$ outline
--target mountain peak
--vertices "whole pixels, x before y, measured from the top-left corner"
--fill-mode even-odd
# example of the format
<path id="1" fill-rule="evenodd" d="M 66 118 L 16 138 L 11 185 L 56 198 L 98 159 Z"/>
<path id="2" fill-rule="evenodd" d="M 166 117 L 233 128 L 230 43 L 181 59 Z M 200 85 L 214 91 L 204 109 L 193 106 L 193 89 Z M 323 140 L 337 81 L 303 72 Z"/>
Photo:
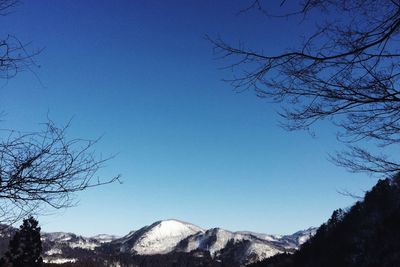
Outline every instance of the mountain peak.
<path id="1" fill-rule="evenodd" d="M 184 225 L 189 226 L 189 225 L 194 227 L 197 228 L 201 229 L 201 228 L 191 223 L 176 219 L 167 219 L 163 220 L 160 220 L 155 222 L 151 225 L 149 226 L 157 225 L 161 225 L 167 227 L 180 226 Z"/>
<path id="2" fill-rule="evenodd" d="M 69 233 L 58 232 L 42 234 L 42 241 L 44 245 L 44 261 L 49 262 L 75 262 L 81 257 L 88 257 L 92 255 L 108 257 L 110 251 L 116 255 L 120 252 L 135 255 L 140 255 L 139 259 L 149 259 L 154 256 L 156 260 L 162 254 L 167 254 L 171 252 L 177 252 L 180 256 L 185 255 L 191 258 L 192 253 L 200 252 L 200 255 L 208 255 L 210 260 L 235 259 L 236 263 L 246 264 L 261 260 L 278 253 L 293 251 L 306 240 L 315 233 L 315 228 L 311 228 L 297 232 L 291 235 L 277 236 L 243 231 L 234 232 L 219 228 L 205 229 L 190 223 L 175 219 L 168 219 L 155 222 L 119 238 L 111 235 L 100 235 L 89 237 L 85 237 Z"/>
<path id="3" fill-rule="evenodd" d="M 126 240 L 124 242 L 124 246 L 120 249 L 123 251 L 129 251 L 135 253 L 144 255 L 159 254 L 164 254 L 172 251 L 180 241 L 199 232 L 204 232 L 203 229 L 195 225 L 175 219 L 164 220 L 158 221 L 150 225 L 142 228 L 137 231 Z"/>

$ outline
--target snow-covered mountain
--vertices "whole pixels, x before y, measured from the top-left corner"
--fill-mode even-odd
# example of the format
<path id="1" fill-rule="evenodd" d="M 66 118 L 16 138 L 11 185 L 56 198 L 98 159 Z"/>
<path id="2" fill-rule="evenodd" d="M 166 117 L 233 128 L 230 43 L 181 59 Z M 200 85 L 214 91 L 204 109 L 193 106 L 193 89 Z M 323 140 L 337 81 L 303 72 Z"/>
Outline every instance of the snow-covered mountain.
<path id="1" fill-rule="evenodd" d="M 146 226 L 137 231 L 131 233 L 124 237 L 113 242 L 118 246 L 121 252 L 130 252 L 136 254 L 144 255 L 165 254 L 174 251 L 178 243 L 190 236 L 204 232 L 204 230 L 199 227 L 192 224 L 183 222 L 176 220 L 165 220 L 156 222 L 149 226 Z"/>
<path id="2" fill-rule="evenodd" d="M 104 234 L 91 237 L 86 237 L 66 232 L 42 233 L 43 253 L 44 262 L 57 263 L 76 262 L 82 259 L 98 258 L 109 256 L 127 255 L 149 257 L 160 255 L 168 255 L 172 253 L 183 253 L 189 255 L 200 255 L 209 254 L 212 260 L 227 262 L 232 262 L 232 266 L 239 264 L 241 266 L 268 258 L 278 253 L 293 252 L 310 237 L 315 234 L 316 228 L 312 228 L 289 235 L 283 236 L 241 231 L 234 232 L 218 228 L 204 229 L 193 224 L 177 220 L 172 219 L 155 222 L 138 230 L 133 231 L 122 237 Z M 12 232 L 9 227 L 7 234 L 0 234 L 0 241 L 7 245 Z"/>
<path id="3" fill-rule="evenodd" d="M 279 240 L 285 248 L 290 249 L 290 248 L 295 249 L 299 248 L 302 244 L 306 242 L 310 237 L 316 234 L 317 228 L 313 227 L 310 227 L 310 228 L 296 232 L 293 234 L 284 236 Z"/>
<path id="4" fill-rule="evenodd" d="M 44 262 L 53 263 L 60 263 L 75 262 L 78 260 L 74 257 L 71 257 L 71 255 L 76 254 L 76 250 L 92 251 L 101 246 L 112 241 L 117 238 L 116 236 L 108 235 L 103 234 L 92 237 L 85 237 L 71 233 L 59 232 L 55 232 L 51 233 L 42 233 L 41 237 L 43 246 L 43 256 Z"/>
<path id="5" fill-rule="evenodd" d="M 316 229 L 312 228 L 303 231 L 299 231 L 292 235 L 280 236 L 263 234 L 248 232 L 233 232 L 218 228 L 214 228 L 206 230 L 192 224 L 176 220 L 166 220 L 156 222 L 151 225 L 130 233 L 126 236 L 112 241 L 109 245 L 117 251 L 131 253 L 135 255 L 149 255 L 164 254 L 172 252 L 179 252 L 206 251 L 215 259 L 220 259 L 228 257 L 234 257 L 236 262 L 246 264 L 267 258 L 279 253 L 290 252 L 296 249 L 312 235 L 313 235 Z"/>
<path id="6" fill-rule="evenodd" d="M 275 244 L 276 241 L 269 235 L 262 236 L 248 232 L 232 232 L 218 228 L 213 228 L 203 233 L 199 233 L 182 240 L 177 246 L 177 251 L 191 252 L 189 251 L 197 250 L 208 251 L 213 258 L 222 258 L 233 257 L 237 263 L 238 262 L 245 264 L 267 258 L 279 253 L 286 252 L 285 248 Z"/>
<path id="7" fill-rule="evenodd" d="M 111 242 L 117 238 L 116 236 L 106 235 L 99 235 L 92 237 L 85 237 L 73 234 L 74 233 L 54 232 L 52 233 L 42 233 L 42 243 L 46 244 L 46 246 L 51 246 L 52 248 L 57 247 L 61 247 L 77 248 L 89 250 L 93 250 L 98 247 L 105 243 Z"/>

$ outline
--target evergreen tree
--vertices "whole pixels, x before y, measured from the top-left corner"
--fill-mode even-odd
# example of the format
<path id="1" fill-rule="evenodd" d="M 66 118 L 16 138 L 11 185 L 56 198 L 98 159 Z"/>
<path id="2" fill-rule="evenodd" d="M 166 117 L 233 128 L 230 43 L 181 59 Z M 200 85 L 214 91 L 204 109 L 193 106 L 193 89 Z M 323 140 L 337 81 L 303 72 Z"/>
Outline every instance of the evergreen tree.
<path id="1" fill-rule="evenodd" d="M 42 251 L 42 246 L 40 232 L 41 228 L 38 226 L 38 222 L 32 216 L 24 220 L 19 230 L 15 233 L 14 237 L 10 240 L 9 249 L 5 256 L 5 260 L 13 267 L 37 267 L 42 266 L 42 259 L 41 255 Z"/>

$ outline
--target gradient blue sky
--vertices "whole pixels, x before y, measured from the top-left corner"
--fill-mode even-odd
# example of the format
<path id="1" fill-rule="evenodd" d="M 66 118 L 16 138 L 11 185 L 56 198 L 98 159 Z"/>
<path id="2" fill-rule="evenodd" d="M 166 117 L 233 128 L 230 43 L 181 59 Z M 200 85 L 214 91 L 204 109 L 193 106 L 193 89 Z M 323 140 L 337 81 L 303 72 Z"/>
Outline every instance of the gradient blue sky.
<path id="1" fill-rule="evenodd" d="M 49 116 L 61 126 L 73 117 L 69 135 L 73 137 L 94 138 L 104 136 L 95 150 L 104 155 L 119 154 L 98 173 L 102 178 L 122 173 L 123 184 L 114 184 L 78 193 L 79 206 L 39 217 L 43 231 L 69 231 L 86 235 L 101 233 L 123 234 L 161 219 L 173 218 L 189 221 L 200 226 L 283 234 L 318 225 L 328 219 L 333 209 L 350 206 L 355 200 L 337 193 L 343 189 L 360 195 L 377 181 L 364 175 L 350 174 L 327 161 L 327 154 L 341 148 L 335 138 L 335 128 L 325 122 L 316 125 L 316 139 L 304 132 L 287 132 L 277 126 L 279 106 L 270 104 L 256 97 L 253 92 L 235 93 L 229 85 L 220 80 L 230 74 L 219 70 L 223 63 L 213 59 L 211 44 L 204 39 L 204 35 L 221 36 L 232 42 L 245 41 L 249 45 L 272 53 L 280 51 L 284 47 L 293 47 L 310 28 L 307 21 L 300 26 L 293 20 L 268 20 L 259 13 L 252 12 L 236 16 L 237 11 L 246 6 L 247 1 L 88 1 L 40 1 L 24 1 L 10 16 L 0 18 L 2 25 L 1 34 L 13 34 L 25 42 L 32 41 L 31 49 L 45 48 L 35 59 L 42 66 L 35 70 L 40 82 L 32 72 L 24 72 L 0 88 L 1 109 L 8 114 L 3 118 L 2 127 L 33 131 Z"/>

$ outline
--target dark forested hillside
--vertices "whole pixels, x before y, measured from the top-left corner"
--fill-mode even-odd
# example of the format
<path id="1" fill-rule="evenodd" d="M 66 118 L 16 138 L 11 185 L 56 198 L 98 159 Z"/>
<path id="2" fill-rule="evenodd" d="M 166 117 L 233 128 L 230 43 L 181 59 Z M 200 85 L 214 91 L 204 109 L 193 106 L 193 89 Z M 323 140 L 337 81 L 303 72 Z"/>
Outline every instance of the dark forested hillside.
<path id="1" fill-rule="evenodd" d="M 330 219 L 319 228 L 315 236 L 303 245 L 300 250 L 293 254 L 281 254 L 249 266 L 254 267 L 345 267 L 349 266 L 366 267 L 389 267 L 400 266 L 400 173 L 397 176 L 391 179 L 380 180 L 371 191 L 367 192 L 363 200 L 358 202 L 349 209 L 345 211 L 339 210 L 334 211 Z"/>
<path id="2" fill-rule="evenodd" d="M 208 252 L 199 251 L 195 251 L 190 253 L 175 252 L 167 254 L 157 255 L 135 255 L 121 254 L 114 256 L 109 256 L 99 255 L 82 259 L 75 263 L 53 264 L 46 264 L 43 266 L 54 267 L 107 267 L 112 266 L 135 267 L 212 267 L 234 267 L 238 265 L 225 265 L 220 262 L 213 260 Z"/>

